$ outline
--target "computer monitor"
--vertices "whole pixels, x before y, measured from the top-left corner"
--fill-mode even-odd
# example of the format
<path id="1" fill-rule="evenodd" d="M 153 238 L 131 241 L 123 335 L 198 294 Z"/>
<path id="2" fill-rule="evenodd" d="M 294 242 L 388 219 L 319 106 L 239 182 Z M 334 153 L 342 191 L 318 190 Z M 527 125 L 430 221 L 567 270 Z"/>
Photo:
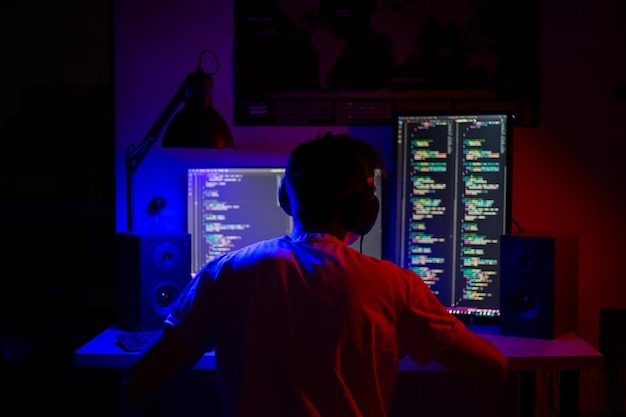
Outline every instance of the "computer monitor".
<path id="1" fill-rule="evenodd" d="M 290 233 L 292 226 L 291 218 L 279 206 L 277 194 L 278 186 L 284 174 L 284 168 L 272 167 L 238 167 L 234 168 L 188 168 L 187 223 L 191 239 L 192 277 L 196 274 L 205 263 L 219 255 L 245 246 L 261 240 L 277 237 Z"/>
<path id="2" fill-rule="evenodd" d="M 399 114 L 395 116 L 396 193 L 394 199 L 396 221 L 394 259 L 398 264 L 414 271 L 424 280 L 442 303 L 454 314 L 469 321 L 479 318 L 497 323 L 500 313 L 499 245 L 501 236 L 510 232 L 511 216 L 512 131 L 510 114 Z"/>
<path id="3" fill-rule="evenodd" d="M 290 233 L 293 225 L 292 220 L 278 204 L 278 188 L 285 171 L 284 167 L 246 167 L 212 168 L 188 168 L 187 175 L 187 224 L 191 239 L 191 272 L 193 277 L 206 262 L 221 254 L 237 249 L 258 241 L 281 236 Z M 362 248 L 357 240 L 352 246 L 368 255 L 380 258 L 382 254 L 382 238 L 381 213 L 370 232 L 364 237 Z M 377 180 L 377 195 L 381 198 L 383 185 Z"/>

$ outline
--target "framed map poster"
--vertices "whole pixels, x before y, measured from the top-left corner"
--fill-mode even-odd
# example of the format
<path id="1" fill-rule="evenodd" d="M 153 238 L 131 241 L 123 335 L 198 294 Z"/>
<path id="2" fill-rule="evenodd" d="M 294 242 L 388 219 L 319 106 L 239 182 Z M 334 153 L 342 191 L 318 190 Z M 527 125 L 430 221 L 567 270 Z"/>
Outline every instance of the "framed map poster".
<path id="1" fill-rule="evenodd" d="M 513 114 L 517 125 L 538 125 L 539 108 L 540 13 L 538 0 L 460 1 L 378 0 L 235 0 L 234 69 L 235 125 L 390 125 L 394 113 L 413 111 L 505 111 Z"/>

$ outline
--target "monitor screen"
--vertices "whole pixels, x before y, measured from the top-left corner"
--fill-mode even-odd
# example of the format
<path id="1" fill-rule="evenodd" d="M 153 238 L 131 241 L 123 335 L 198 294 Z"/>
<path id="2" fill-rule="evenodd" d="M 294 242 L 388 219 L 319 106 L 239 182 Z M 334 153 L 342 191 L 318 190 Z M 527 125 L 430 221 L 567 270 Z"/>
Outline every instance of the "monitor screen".
<path id="1" fill-rule="evenodd" d="M 500 313 L 499 246 L 501 236 L 510 232 L 511 216 L 511 116 L 507 114 L 448 114 L 442 115 L 400 114 L 395 117 L 396 150 L 396 176 L 395 213 L 396 221 L 394 257 L 398 264 L 414 271 L 424 280 L 439 299 L 454 314 L 469 321 L 479 318 L 497 322 Z"/>
<path id="2" fill-rule="evenodd" d="M 240 248 L 258 241 L 281 236 L 290 233 L 292 228 L 292 219 L 281 208 L 278 201 L 278 187 L 285 172 L 285 168 L 273 167 L 231 167 L 229 168 L 190 168 L 187 172 L 187 224 L 191 239 L 191 272 L 193 277 L 206 262 L 223 253 Z M 382 238 L 381 213 L 370 232 L 364 237 L 362 245 L 357 241 L 352 246 L 365 254 L 380 258 L 382 254 Z M 382 187 L 378 178 L 376 193 L 380 199 L 382 193 Z"/>
<path id="3" fill-rule="evenodd" d="M 278 186 L 284 174 L 284 168 L 236 167 L 238 168 L 188 168 L 187 223 L 191 239 L 192 277 L 208 261 L 221 254 L 263 240 L 281 236 L 290 233 L 292 225 L 291 218 L 280 207 L 277 195 Z"/>

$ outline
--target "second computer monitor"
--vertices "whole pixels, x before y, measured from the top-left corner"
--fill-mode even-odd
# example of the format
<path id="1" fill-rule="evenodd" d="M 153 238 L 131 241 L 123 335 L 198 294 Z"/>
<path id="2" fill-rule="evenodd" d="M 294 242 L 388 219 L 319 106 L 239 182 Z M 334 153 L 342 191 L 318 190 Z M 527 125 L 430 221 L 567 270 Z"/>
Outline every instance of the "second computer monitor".
<path id="1" fill-rule="evenodd" d="M 509 114 L 403 114 L 396 117 L 396 195 L 394 211 L 396 220 L 395 259 L 399 265 L 415 271 L 429 286 L 439 299 L 453 314 L 498 318 L 500 305 L 499 246 L 501 236 L 509 231 L 511 219 L 511 123 Z"/>

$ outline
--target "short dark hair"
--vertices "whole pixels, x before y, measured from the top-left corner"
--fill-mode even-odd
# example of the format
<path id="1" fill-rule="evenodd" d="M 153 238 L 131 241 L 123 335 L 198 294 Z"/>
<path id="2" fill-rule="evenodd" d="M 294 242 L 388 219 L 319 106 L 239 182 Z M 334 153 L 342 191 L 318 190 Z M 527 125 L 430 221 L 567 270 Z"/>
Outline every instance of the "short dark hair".
<path id="1" fill-rule="evenodd" d="M 362 139 L 350 137 L 346 134 L 335 134 L 328 132 L 322 136 L 302 143 L 291 152 L 287 163 L 285 176 L 293 191 L 293 196 L 298 202 L 298 210 L 295 214 L 303 223 L 314 226 L 326 226 L 337 213 L 341 198 L 345 193 L 352 179 L 373 176 L 377 173 L 384 174 L 384 164 L 381 151 Z"/>

